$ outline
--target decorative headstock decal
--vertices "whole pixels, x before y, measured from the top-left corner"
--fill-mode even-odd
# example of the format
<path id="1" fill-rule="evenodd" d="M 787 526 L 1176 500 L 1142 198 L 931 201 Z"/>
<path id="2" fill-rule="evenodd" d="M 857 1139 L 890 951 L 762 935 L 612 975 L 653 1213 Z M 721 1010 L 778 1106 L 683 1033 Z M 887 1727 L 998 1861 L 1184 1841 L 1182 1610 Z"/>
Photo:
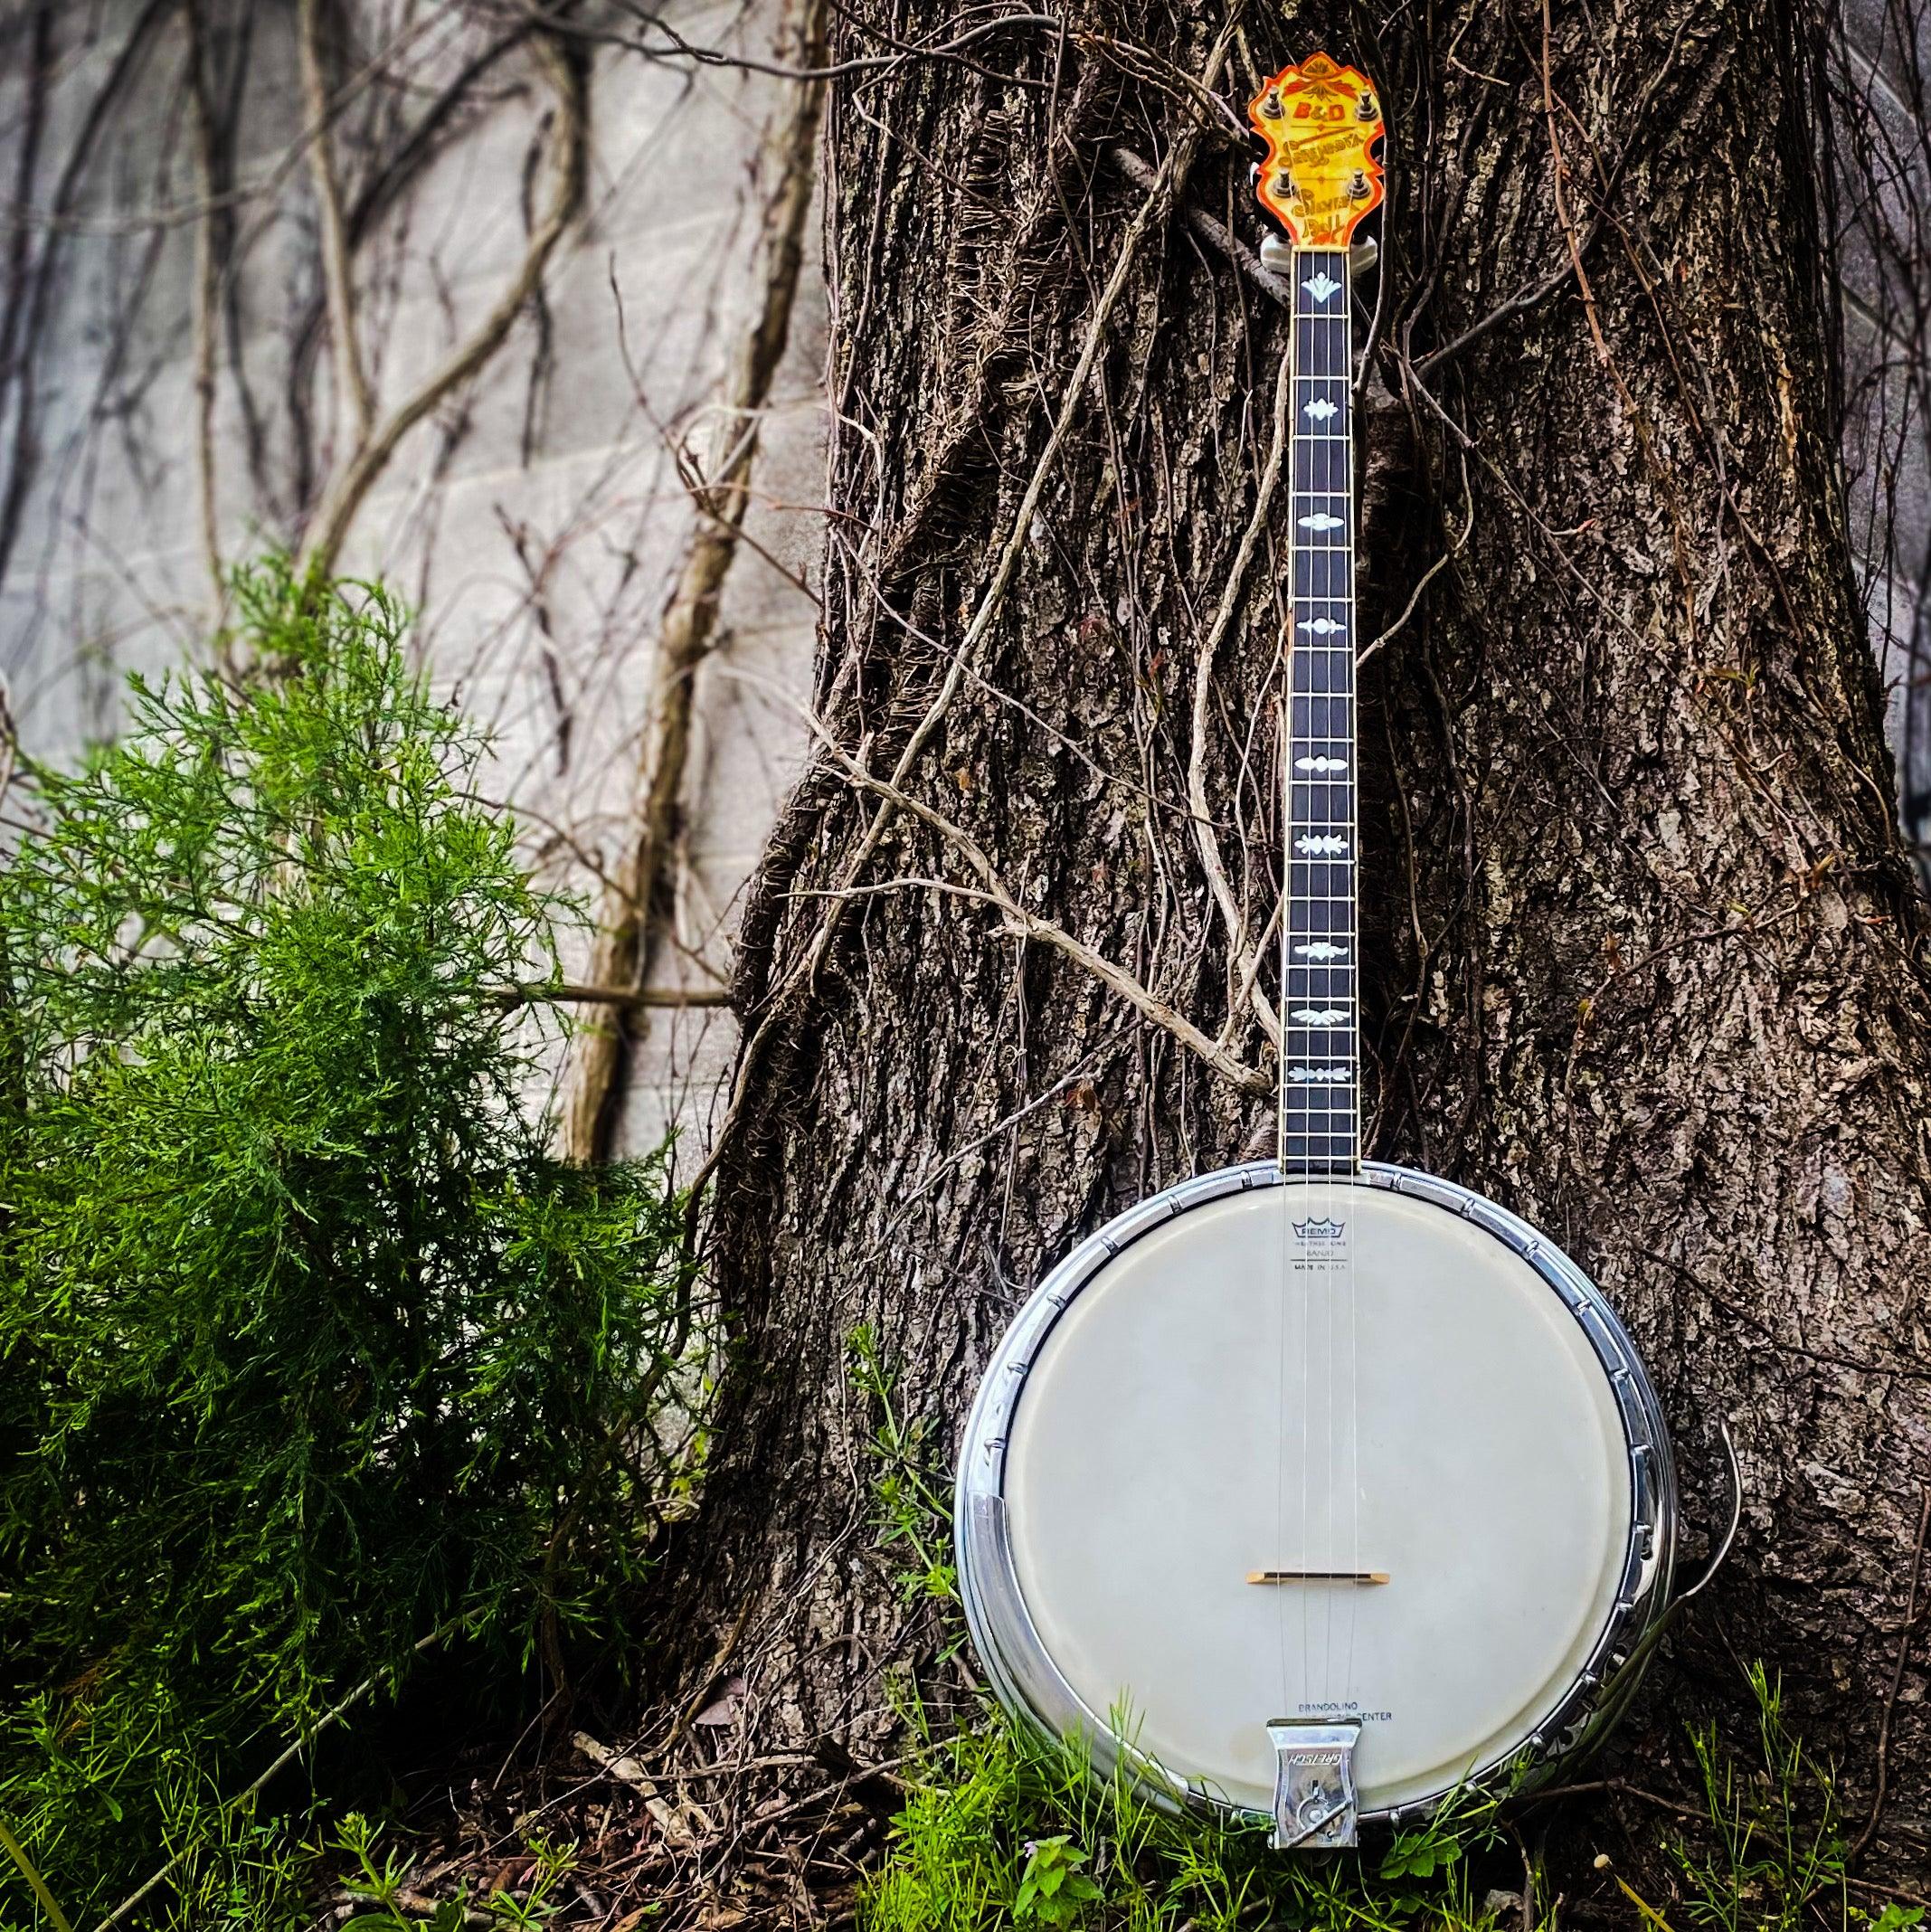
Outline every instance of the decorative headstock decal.
<path id="1" fill-rule="evenodd" d="M 1383 202 L 1383 171 L 1373 151 L 1385 131 L 1378 99 L 1369 81 L 1356 68 L 1340 66 L 1323 52 L 1288 66 L 1264 86 L 1249 106 L 1249 119 L 1270 148 L 1257 184 L 1257 197 L 1303 248 L 1347 247 L 1358 223 Z"/>

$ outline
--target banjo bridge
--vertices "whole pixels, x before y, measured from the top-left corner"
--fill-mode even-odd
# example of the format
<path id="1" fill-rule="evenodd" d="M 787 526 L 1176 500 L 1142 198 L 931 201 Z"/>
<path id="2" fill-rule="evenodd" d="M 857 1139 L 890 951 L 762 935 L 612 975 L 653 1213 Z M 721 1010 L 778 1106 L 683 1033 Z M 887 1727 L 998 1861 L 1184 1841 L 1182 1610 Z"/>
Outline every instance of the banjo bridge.
<path id="1" fill-rule="evenodd" d="M 1245 1580 L 1250 1585 L 1283 1585 L 1293 1583 L 1338 1583 L 1366 1586 L 1385 1585 L 1390 1582 L 1390 1574 L 1385 1571 L 1304 1570 L 1301 1569 L 1261 1569 L 1248 1572 Z"/>

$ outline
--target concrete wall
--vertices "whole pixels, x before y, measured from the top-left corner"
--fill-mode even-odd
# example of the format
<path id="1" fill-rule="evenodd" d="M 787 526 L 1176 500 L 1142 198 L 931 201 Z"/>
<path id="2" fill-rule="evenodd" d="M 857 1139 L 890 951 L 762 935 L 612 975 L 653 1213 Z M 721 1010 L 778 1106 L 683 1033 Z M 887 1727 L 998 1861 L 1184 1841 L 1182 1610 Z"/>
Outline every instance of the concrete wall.
<path id="1" fill-rule="evenodd" d="M 1872 639 L 1888 691 L 1888 718 L 1906 833 L 1931 857 L 1931 614 L 1925 596 L 1931 572 L 1931 126 L 1924 74 L 1931 57 L 1931 11 L 1922 0 L 1846 0 L 1842 35 L 1832 59 L 1830 139 L 1835 162 L 1837 242 L 1845 347 L 1845 453 L 1852 545 L 1866 584 Z"/>

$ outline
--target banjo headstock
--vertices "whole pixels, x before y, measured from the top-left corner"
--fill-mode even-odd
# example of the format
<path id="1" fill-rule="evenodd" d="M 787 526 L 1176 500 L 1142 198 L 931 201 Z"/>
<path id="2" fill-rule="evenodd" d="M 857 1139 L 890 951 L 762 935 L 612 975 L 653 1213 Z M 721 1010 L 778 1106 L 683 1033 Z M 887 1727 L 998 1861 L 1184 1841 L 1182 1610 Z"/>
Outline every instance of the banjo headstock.
<path id="1" fill-rule="evenodd" d="M 1303 249 L 1348 247 L 1355 226 L 1384 199 L 1383 171 L 1373 151 L 1385 132 L 1378 99 L 1370 82 L 1355 67 L 1340 65 L 1321 52 L 1286 67 L 1262 88 L 1249 105 L 1250 121 L 1270 148 L 1257 182 L 1258 199 Z"/>

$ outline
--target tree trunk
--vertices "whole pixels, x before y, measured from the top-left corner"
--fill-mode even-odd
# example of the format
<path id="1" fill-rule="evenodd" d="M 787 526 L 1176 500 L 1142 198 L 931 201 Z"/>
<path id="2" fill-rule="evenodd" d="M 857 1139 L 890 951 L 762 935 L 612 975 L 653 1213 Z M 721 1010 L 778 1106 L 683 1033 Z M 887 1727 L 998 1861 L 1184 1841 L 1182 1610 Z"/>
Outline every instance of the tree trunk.
<path id="1" fill-rule="evenodd" d="M 1232 43 L 1200 0 L 1117 13 L 1076 0 L 1065 42 L 1032 24 L 840 81 L 828 134 L 837 412 L 819 702 L 827 740 L 767 851 L 743 936 L 746 1048 L 712 1178 L 714 1275 L 736 1341 L 701 1525 L 684 1548 L 697 1679 L 729 1648 L 762 1747 L 833 1733 L 861 1758 L 890 1727 L 882 1673 L 920 1662 L 925 1638 L 876 1544 L 868 1406 L 847 1379 L 849 1331 L 873 1324 L 942 1462 L 994 1339 L 1049 1262 L 1139 1195 L 1272 1144 L 1264 936 L 1278 869 L 1274 753 L 1286 503 L 1262 500 L 1286 327 L 1278 300 L 1215 236 L 1258 241 L 1240 111 L 1259 70 L 1326 44 L 1384 86 L 1392 185 L 1364 416 L 1363 631 L 1387 630 L 1362 674 L 1371 1149 L 1477 1188 L 1549 1230 L 1612 1295 L 1657 1375 L 1688 1477 L 1691 1563 L 1727 1509 L 1718 1423 L 1734 1428 L 1746 1490 L 1737 1554 L 1675 1634 L 1625 1737 L 1647 1782 L 1666 1782 L 1686 1709 L 1732 1705 L 1745 1659 L 1781 1669 L 1798 1730 L 1840 1760 L 1854 1823 L 1872 1802 L 1886 1719 L 1889 1796 L 1867 1870 L 1906 1870 L 1931 1832 L 1926 1643 L 1903 1630 L 1931 1449 L 1926 1344 L 1926 923 L 1897 839 L 1878 691 L 1846 546 L 1813 173 L 1815 18 L 1794 0 L 1606 0 L 1588 10 L 1467 0 L 1377 29 L 1367 10 L 1247 18 Z M 953 36 L 943 7 L 906 0 L 890 23 L 899 45 Z"/>

